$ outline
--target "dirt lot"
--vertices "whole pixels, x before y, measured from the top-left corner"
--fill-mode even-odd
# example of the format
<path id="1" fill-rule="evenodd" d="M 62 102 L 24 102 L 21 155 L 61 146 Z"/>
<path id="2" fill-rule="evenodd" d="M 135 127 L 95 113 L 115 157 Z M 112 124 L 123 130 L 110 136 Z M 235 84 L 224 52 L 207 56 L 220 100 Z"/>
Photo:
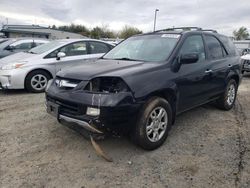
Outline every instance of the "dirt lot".
<path id="1" fill-rule="evenodd" d="M 110 138 L 98 143 L 113 157 L 114 162 L 110 163 L 97 156 L 90 142 L 77 133 L 57 123 L 55 119 L 46 114 L 44 103 L 44 94 L 28 94 L 23 91 L 11 91 L 6 93 L 0 92 L 0 187 L 83 187 L 87 188 L 92 187 L 199 187 L 250 187 L 250 87 L 250 74 L 244 78 L 239 90 L 238 99 L 235 108 L 229 112 L 221 111 L 210 105 L 206 105 L 192 110 L 179 116 L 175 125 L 172 129 L 166 143 L 160 148 L 149 153 L 135 146 L 126 138 Z"/>

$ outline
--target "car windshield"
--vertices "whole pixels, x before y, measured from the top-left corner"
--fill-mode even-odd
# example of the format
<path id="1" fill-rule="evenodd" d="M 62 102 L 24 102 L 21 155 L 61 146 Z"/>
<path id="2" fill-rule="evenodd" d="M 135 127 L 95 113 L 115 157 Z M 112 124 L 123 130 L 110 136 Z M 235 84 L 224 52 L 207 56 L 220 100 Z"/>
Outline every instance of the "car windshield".
<path id="1" fill-rule="evenodd" d="M 38 47 L 33 48 L 27 52 L 35 54 L 41 54 L 48 51 L 53 49 L 57 47 L 58 46 L 62 46 L 60 45 L 65 43 L 61 41 L 53 41 L 51 42 L 37 46 Z"/>
<path id="2" fill-rule="evenodd" d="M 181 35 L 177 34 L 155 34 L 153 35 L 147 35 L 131 37 L 120 44 L 113 49 L 104 56 L 103 59 L 108 59 L 129 60 L 138 61 L 155 62 L 159 62 L 164 61 L 168 58 L 176 44 Z"/>

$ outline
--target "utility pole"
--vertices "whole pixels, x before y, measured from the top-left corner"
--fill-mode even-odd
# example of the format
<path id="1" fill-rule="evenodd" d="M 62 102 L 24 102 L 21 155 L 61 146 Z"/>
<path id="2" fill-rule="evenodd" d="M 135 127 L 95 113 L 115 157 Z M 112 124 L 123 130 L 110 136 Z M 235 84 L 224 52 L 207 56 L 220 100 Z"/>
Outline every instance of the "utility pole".
<path id="1" fill-rule="evenodd" d="M 159 10 L 160 9 L 155 9 L 155 13 L 154 22 L 154 27 L 153 31 L 155 31 L 156 23 L 156 19 L 157 13 Z"/>

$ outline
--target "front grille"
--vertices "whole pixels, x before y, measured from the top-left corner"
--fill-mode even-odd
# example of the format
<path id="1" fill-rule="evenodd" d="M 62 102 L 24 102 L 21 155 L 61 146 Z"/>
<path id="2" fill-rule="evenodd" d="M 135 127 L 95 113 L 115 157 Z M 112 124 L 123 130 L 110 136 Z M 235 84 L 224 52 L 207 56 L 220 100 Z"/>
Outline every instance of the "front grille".
<path id="1" fill-rule="evenodd" d="M 78 115 L 82 115 L 86 113 L 86 107 L 85 107 L 81 105 L 63 100 L 54 99 L 50 97 L 47 96 L 47 100 L 57 104 L 59 105 L 59 109 L 61 114 Z"/>

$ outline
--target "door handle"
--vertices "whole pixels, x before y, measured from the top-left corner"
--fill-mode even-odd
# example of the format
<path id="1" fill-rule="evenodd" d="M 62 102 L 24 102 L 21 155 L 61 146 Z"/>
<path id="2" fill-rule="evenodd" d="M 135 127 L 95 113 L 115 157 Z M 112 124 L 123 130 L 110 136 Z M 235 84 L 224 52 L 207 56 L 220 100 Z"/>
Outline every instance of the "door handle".
<path id="1" fill-rule="evenodd" d="M 205 73 L 212 73 L 214 71 L 210 69 L 208 70 L 206 70 Z"/>

